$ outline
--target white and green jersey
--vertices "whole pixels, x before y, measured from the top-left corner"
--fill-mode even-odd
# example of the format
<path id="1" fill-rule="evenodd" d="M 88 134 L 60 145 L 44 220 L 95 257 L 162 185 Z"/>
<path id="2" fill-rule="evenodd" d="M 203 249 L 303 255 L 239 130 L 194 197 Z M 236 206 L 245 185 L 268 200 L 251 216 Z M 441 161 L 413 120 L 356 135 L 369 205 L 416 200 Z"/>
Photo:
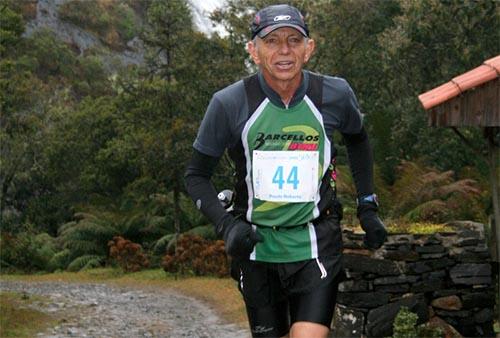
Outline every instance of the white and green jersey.
<path id="1" fill-rule="evenodd" d="M 248 208 L 246 217 L 250 222 L 264 226 L 292 226 L 306 223 L 318 217 L 319 213 L 317 205 L 320 199 L 319 189 L 321 180 L 329 164 L 331 151 L 330 142 L 326 136 L 321 115 L 310 99 L 306 95 L 300 103 L 288 109 L 279 107 L 266 98 L 250 118 L 243 129 L 242 138 L 247 167 Z"/>
<path id="2" fill-rule="evenodd" d="M 362 126 L 362 120 L 354 94 L 345 80 L 332 77 L 324 77 L 304 71 L 303 82 L 288 107 L 284 106 L 279 97 L 265 82 L 261 74 L 240 81 L 215 94 L 209 106 L 194 145 L 197 150 L 208 155 L 218 157 L 227 149 L 235 164 L 237 181 L 235 188 L 236 195 L 235 212 L 252 224 L 265 240 L 256 246 L 249 259 L 270 262 L 291 262 L 319 257 L 323 247 L 336 244 L 319 242 L 328 240 L 327 236 L 321 236 L 313 223 L 334 196 L 334 180 L 332 170 L 333 153 L 332 136 L 334 129 L 346 133 L 358 133 Z"/>

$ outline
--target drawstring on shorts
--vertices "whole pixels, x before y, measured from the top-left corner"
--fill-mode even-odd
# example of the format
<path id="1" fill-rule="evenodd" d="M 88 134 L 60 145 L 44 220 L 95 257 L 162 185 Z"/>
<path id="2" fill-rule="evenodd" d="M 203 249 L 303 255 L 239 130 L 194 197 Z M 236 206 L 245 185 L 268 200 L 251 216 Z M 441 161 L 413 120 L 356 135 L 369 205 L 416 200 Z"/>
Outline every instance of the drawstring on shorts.
<path id="1" fill-rule="evenodd" d="M 324 266 L 319 260 L 320 259 L 316 258 L 316 261 L 319 268 L 321 272 L 321 277 L 319 278 L 323 279 L 326 278 L 328 274 Z"/>

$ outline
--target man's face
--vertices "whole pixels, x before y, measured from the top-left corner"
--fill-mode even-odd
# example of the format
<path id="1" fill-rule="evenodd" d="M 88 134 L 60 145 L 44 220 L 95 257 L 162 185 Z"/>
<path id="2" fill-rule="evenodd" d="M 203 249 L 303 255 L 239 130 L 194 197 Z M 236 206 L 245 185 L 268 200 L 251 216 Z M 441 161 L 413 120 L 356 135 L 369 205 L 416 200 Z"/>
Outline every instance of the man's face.
<path id="1" fill-rule="evenodd" d="M 261 69 L 266 80 L 271 84 L 274 82 L 290 81 L 300 79 L 302 67 L 310 58 L 314 49 L 314 41 L 311 39 L 307 39 L 298 31 L 290 27 L 282 27 L 271 32 L 262 39 L 258 37 L 253 41 L 249 42 L 247 46 L 250 54 L 253 60 Z"/>

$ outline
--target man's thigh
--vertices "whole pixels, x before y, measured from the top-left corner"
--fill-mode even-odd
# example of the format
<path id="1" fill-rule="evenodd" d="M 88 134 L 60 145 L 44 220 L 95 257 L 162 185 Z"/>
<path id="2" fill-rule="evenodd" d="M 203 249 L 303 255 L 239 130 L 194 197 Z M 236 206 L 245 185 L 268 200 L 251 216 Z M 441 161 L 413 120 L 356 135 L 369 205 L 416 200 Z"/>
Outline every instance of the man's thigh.
<path id="1" fill-rule="evenodd" d="M 328 283 L 315 288 L 305 293 L 292 294 L 289 298 L 290 314 L 292 325 L 297 322 L 307 322 L 319 324 L 329 328 L 332 320 L 335 306 L 338 287 L 338 277 L 331 279 Z"/>
<path id="2" fill-rule="evenodd" d="M 289 331 L 290 323 L 288 301 L 284 301 L 279 303 L 262 307 L 252 307 L 247 305 L 246 308 L 250 327 L 253 337 L 284 337 Z"/>
<path id="3" fill-rule="evenodd" d="M 298 322 L 307 322 L 320 324 L 329 328 L 331 323 L 336 302 L 338 286 L 344 275 L 340 265 L 341 263 L 338 256 L 326 256 L 311 261 L 293 276 L 293 280 L 288 297 L 290 309 L 291 324 Z"/>
<path id="4" fill-rule="evenodd" d="M 287 334 L 290 326 L 288 301 L 281 285 L 279 275 L 273 265 L 268 263 L 243 260 L 232 263 L 233 274 L 233 278 L 237 279 L 240 292 L 242 293 L 245 303 L 251 331 L 253 337 L 281 337 Z"/>

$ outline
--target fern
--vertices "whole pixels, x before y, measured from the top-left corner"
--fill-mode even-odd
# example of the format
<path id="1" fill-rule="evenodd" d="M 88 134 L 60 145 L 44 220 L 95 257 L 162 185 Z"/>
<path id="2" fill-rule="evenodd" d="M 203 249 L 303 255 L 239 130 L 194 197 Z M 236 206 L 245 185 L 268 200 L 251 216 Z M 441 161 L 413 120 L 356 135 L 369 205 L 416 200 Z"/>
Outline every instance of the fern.
<path id="1" fill-rule="evenodd" d="M 216 240 L 217 238 L 213 226 L 209 224 L 210 225 L 199 226 L 192 229 L 186 232 L 190 234 L 197 235 L 205 239 L 212 240 Z"/>
<path id="2" fill-rule="evenodd" d="M 440 197 L 446 198 L 450 197 L 452 194 L 456 194 L 464 196 L 471 195 L 480 195 L 481 193 L 480 189 L 478 189 L 476 185 L 477 181 L 470 179 L 461 179 L 463 180 L 456 181 L 438 188 L 437 192 Z"/>
<path id="3" fill-rule="evenodd" d="M 449 216 L 449 212 L 447 206 L 445 202 L 441 200 L 432 200 L 420 204 L 406 214 L 405 213 L 404 218 L 411 222 L 416 222 L 423 219 L 432 219 L 436 221 L 445 221 Z"/>
<path id="4" fill-rule="evenodd" d="M 48 264 L 49 271 L 53 271 L 61 269 L 61 270 L 66 269 L 71 260 L 71 252 L 69 249 L 65 249 L 52 256 L 52 257 Z"/>
<path id="5" fill-rule="evenodd" d="M 98 254 L 98 255 L 106 253 L 106 246 L 103 247 L 100 243 L 84 240 L 70 240 L 65 243 L 64 248 L 70 250 L 72 258 L 87 254 Z"/>
<path id="6" fill-rule="evenodd" d="M 100 256 L 95 256 L 98 258 L 93 259 L 89 259 L 89 260 L 80 270 L 82 271 L 90 269 L 97 268 L 103 266 L 103 262 L 104 262 L 106 258 L 104 256 L 98 257 Z"/>
<path id="7" fill-rule="evenodd" d="M 101 266 L 102 262 L 105 260 L 105 256 L 93 255 L 85 255 L 79 257 L 75 259 L 69 264 L 67 269 L 70 271 L 74 272 L 91 267 L 96 267 Z"/>
<path id="8" fill-rule="evenodd" d="M 166 254 L 167 247 L 170 242 L 175 236 L 175 234 L 167 234 L 159 239 L 155 244 L 153 248 L 153 253 L 156 255 L 162 255 Z"/>
<path id="9" fill-rule="evenodd" d="M 186 222 L 191 226 L 189 227 L 195 227 L 203 224 L 204 220 L 205 220 L 203 214 L 199 212 L 195 205 L 191 199 L 191 198 L 181 194 L 180 203 L 180 207 L 183 212 L 184 217 Z M 171 231 L 173 232 L 174 230 L 172 225 Z"/>
<path id="10" fill-rule="evenodd" d="M 74 214 L 74 218 L 77 220 L 98 220 L 99 218 L 91 213 L 79 212 Z"/>
<path id="11" fill-rule="evenodd" d="M 58 231 L 58 236 L 65 232 L 68 229 L 73 227 L 78 223 L 75 221 L 71 221 L 66 223 L 59 226 L 57 233 Z"/>
<path id="12" fill-rule="evenodd" d="M 141 233 L 147 235 L 155 235 L 158 237 L 157 238 L 162 236 L 166 234 L 167 232 L 167 217 L 163 216 L 150 216 L 146 221 L 144 228 L 141 229 Z"/>
<path id="13" fill-rule="evenodd" d="M 407 221 L 419 221 L 442 222 L 454 218 L 469 217 L 474 219 L 481 218 L 482 211 L 480 205 L 481 191 L 476 181 L 471 179 L 462 179 L 456 180 L 453 171 L 442 172 L 415 162 L 403 161 L 398 169 L 398 177 L 392 188 L 392 208 L 392 217 L 397 218 L 401 216 Z"/>
<path id="14" fill-rule="evenodd" d="M 142 212 L 138 212 L 133 214 L 123 221 L 123 225 L 121 227 L 120 232 L 124 237 L 129 238 L 136 238 L 140 236 L 141 231 L 144 227 L 145 221 L 145 217 Z"/>
<path id="15" fill-rule="evenodd" d="M 70 228 L 67 228 L 64 232 L 60 233 L 63 238 L 85 238 L 90 239 L 98 237 L 107 237 L 112 236 L 116 233 L 115 229 L 109 227 L 103 226 L 99 224 L 88 222 L 83 221 Z"/>

